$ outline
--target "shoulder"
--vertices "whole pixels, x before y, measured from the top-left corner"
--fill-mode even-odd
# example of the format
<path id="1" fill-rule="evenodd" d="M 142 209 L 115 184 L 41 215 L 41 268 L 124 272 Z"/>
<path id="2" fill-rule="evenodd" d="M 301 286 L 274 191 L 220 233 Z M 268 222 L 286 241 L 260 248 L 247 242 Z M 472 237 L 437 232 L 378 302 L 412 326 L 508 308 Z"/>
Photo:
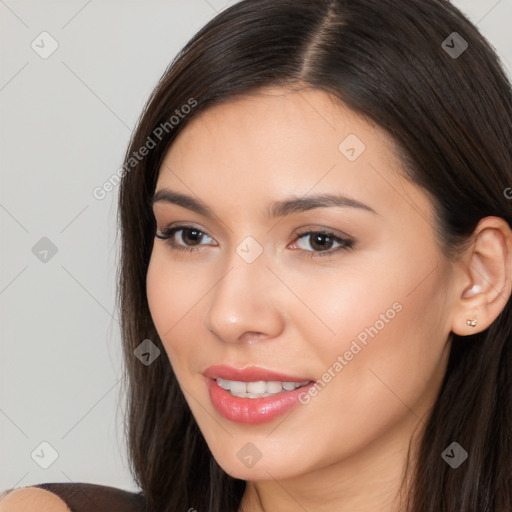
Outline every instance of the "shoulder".
<path id="1" fill-rule="evenodd" d="M 45 483 L 23 488 L 9 490 L 0 496 L 0 512 L 32 512 L 36 510 L 40 512 L 113 512 L 145 512 L 145 504 L 142 493 L 131 492 L 118 488 L 99 484 L 66 482 L 67 483 Z"/>
<path id="2" fill-rule="evenodd" d="M 41 512 L 70 512 L 70 510 L 64 501 L 58 496 L 50 491 L 35 487 L 27 487 L 23 488 L 12 489 L 4 492 L 0 497 L 0 512 L 30 512 L 34 510 Z"/>

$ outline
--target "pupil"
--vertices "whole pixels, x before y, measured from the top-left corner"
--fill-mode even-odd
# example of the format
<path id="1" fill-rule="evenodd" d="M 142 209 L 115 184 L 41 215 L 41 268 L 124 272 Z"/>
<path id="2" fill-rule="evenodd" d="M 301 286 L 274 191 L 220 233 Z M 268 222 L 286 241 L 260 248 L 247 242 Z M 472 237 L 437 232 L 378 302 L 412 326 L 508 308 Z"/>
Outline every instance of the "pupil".
<path id="1" fill-rule="evenodd" d="M 192 238 L 193 240 L 191 241 L 196 242 L 200 241 L 201 236 L 199 235 L 199 231 L 194 229 L 195 230 L 189 229 L 185 229 L 184 231 L 184 235 L 186 233 L 190 234 L 193 233 Z M 195 245 L 194 243 L 193 245 Z"/>
<path id="2" fill-rule="evenodd" d="M 311 244 L 313 248 L 315 248 L 315 244 L 318 244 L 320 249 L 325 249 L 326 247 L 326 243 L 323 244 L 318 240 L 327 239 L 329 240 L 331 238 L 327 235 L 322 234 L 318 234 L 313 237 L 314 243 Z"/>

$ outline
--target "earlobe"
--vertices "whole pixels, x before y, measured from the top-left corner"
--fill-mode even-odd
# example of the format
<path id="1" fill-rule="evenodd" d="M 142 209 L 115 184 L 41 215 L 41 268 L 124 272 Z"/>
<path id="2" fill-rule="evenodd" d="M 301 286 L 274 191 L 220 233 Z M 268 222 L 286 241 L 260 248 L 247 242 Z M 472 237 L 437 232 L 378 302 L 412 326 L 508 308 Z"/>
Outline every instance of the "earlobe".
<path id="1" fill-rule="evenodd" d="M 459 298 L 454 312 L 452 331 L 460 336 L 464 336 L 480 332 L 488 328 L 502 311 L 510 297 L 512 286 L 512 231 L 506 221 L 497 217 L 486 217 L 480 221 L 473 234 L 473 242 L 459 262 L 463 267 Z"/>

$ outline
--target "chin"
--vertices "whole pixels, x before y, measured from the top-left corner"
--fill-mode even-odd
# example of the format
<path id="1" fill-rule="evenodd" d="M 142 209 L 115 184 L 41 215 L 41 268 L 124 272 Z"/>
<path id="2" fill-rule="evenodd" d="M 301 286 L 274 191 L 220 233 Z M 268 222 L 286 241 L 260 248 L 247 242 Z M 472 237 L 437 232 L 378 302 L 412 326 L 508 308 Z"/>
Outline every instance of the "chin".
<path id="1" fill-rule="evenodd" d="M 307 468 L 303 465 L 303 461 L 296 459 L 298 452 L 294 451 L 295 457 L 291 458 L 284 457 L 271 448 L 267 448 L 275 453 L 265 454 L 264 449 L 259 451 L 259 456 L 256 448 L 249 442 L 246 443 L 236 443 L 237 445 L 233 451 L 224 451 L 222 454 L 214 453 L 215 460 L 227 474 L 234 478 L 250 481 L 283 480 L 297 476 L 307 472 Z"/>

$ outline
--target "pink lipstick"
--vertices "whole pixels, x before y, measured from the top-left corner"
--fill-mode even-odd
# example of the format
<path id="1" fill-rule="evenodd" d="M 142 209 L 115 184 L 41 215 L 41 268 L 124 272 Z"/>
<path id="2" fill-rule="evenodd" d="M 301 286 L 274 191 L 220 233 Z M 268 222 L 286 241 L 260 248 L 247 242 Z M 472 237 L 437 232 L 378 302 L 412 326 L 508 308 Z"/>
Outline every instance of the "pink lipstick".
<path id="1" fill-rule="evenodd" d="M 270 421 L 284 414 L 299 404 L 299 396 L 315 384 L 309 377 L 297 377 L 271 371 L 257 367 L 248 367 L 241 369 L 223 365 L 209 367 L 204 373 L 207 383 L 210 398 L 215 409 L 224 417 L 233 422 L 249 424 L 257 424 Z"/>

